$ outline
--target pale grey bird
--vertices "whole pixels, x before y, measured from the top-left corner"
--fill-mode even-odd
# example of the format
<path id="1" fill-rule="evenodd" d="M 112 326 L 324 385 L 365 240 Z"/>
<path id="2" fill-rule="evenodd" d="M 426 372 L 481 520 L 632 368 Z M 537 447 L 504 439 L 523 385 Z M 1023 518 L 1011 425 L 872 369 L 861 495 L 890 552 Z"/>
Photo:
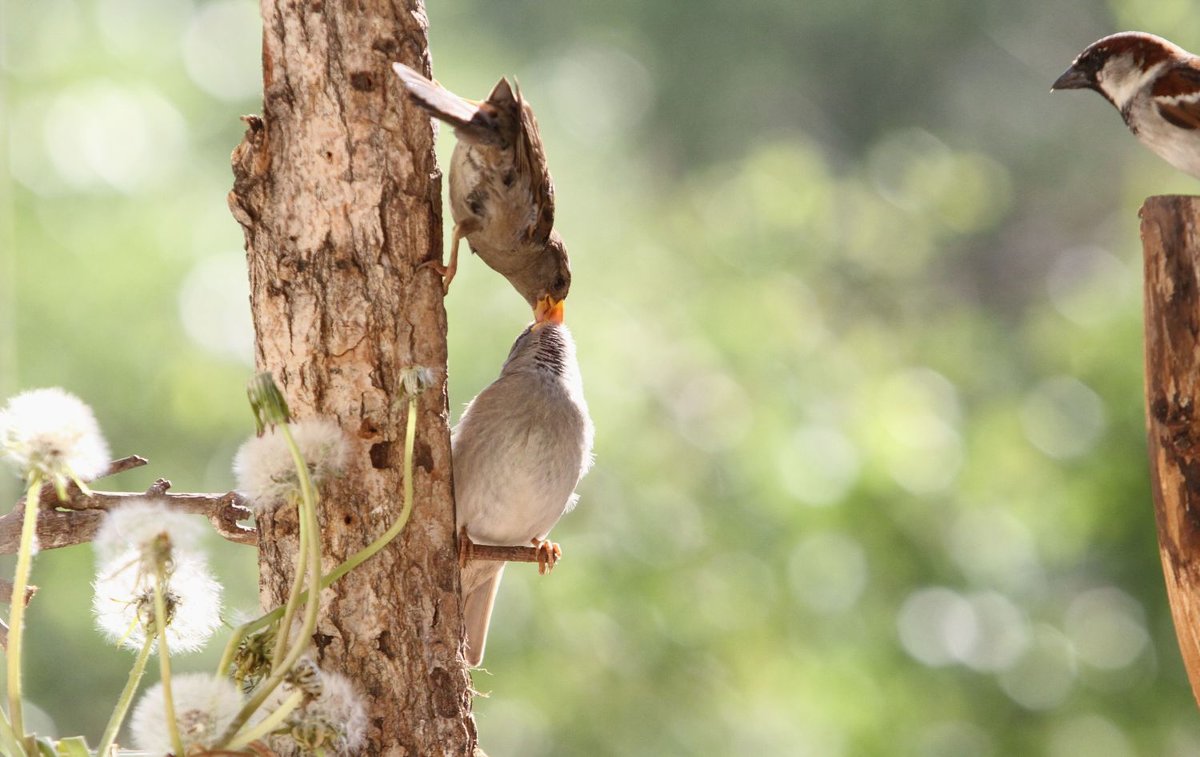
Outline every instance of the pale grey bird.
<path id="1" fill-rule="evenodd" d="M 545 540 L 561 516 L 576 504 L 575 487 L 591 466 L 594 430 L 583 395 L 582 381 L 572 338 L 563 321 L 563 303 L 547 297 L 538 303 L 534 322 L 516 339 L 498 378 L 471 400 L 452 434 L 454 485 L 459 533 L 477 544 L 538 547 L 552 566 L 558 548 Z M 505 562 L 470 560 L 462 569 L 462 591 L 467 642 L 466 660 L 472 668 L 481 664 L 493 607 Z"/>

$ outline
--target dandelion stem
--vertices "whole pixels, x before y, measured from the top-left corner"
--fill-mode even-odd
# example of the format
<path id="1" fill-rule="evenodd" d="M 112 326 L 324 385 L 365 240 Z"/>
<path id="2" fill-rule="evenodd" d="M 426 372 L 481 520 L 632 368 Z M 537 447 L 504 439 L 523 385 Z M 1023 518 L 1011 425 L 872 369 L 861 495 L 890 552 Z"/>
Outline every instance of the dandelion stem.
<path id="1" fill-rule="evenodd" d="M 299 595 L 305 603 L 304 621 L 296 640 L 278 665 L 273 665 L 271 673 L 233 719 L 215 747 L 223 748 L 237 735 L 238 731 L 279 685 L 304 653 L 307 645 L 304 640 L 310 637 L 316 626 L 321 586 L 321 544 L 316 508 L 318 496 L 309 474 L 307 464 L 287 425 L 281 424 L 279 428 L 290 450 L 297 469 L 301 494 L 299 515 L 301 531 L 300 542 L 307 552 L 309 589 Z M 278 645 L 285 636 L 290 636 L 290 628 L 281 626 L 277 638 Z M 297 580 L 303 575 L 299 568 L 296 573 Z"/>
<path id="2" fill-rule="evenodd" d="M 161 682 L 163 690 L 164 707 L 168 731 L 175 755 L 184 755 L 185 753 L 176 718 L 171 681 L 171 671 L 166 631 L 167 623 L 167 616 L 164 592 L 164 565 L 160 560 L 156 565 L 156 577 L 154 591 L 155 630 L 157 635 Z"/>
<path id="3" fill-rule="evenodd" d="M 259 723 L 232 740 L 227 747 L 230 752 L 237 752 L 256 740 L 273 732 L 301 703 L 305 695 L 304 691 L 297 689 L 290 694 L 274 711 Z"/>
<path id="4" fill-rule="evenodd" d="M 118 700 L 108 723 L 102 736 L 100 744 L 96 751 L 96 755 L 106 755 L 115 741 L 138 686 L 144 674 L 146 666 L 154 644 L 154 638 L 148 634 L 130 672 L 127 682 Z"/>
<path id="5" fill-rule="evenodd" d="M 39 494 L 42 482 L 40 473 L 32 472 L 29 477 L 29 484 L 24 506 L 23 521 L 10 608 L 9 633 L 7 660 L 7 684 L 8 710 L 14 736 L 26 751 L 30 751 L 30 743 L 26 741 L 23 720 L 21 671 L 26 592 L 30 576 L 39 505 Z"/>
<path id="6" fill-rule="evenodd" d="M 22 756 L 26 754 L 24 746 L 20 744 L 14 735 L 10 724 L 6 715 L 0 714 L 0 753 L 18 756 Z"/>
<path id="7" fill-rule="evenodd" d="M 413 507 L 414 491 L 412 480 L 416 421 L 416 395 L 409 396 L 405 441 L 403 466 L 403 504 L 401 512 L 392 526 L 370 544 L 352 555 L 321 579 L 323 589 L 377 553 L 402 531 L 409 519 Z"/>
<path id="8" fill-rule="evenodd" d="M 404 453 L 404 480 L 403 489 L 404 501 L 402 510 L 396 521 L 387 530 L 368 545 L 349 557 L 321 579 L 320 589 L 327 588 L 350 571 L 376 554 L 402 531 L 409 519 L 413 508 L 414 493 L 412 480 L 416 421 L 416 397 L 409 397 Z M 232 663 L 239 645 L 246 636 L 279 620 L 284 615 L 284 607 L 277 607 L 271 611 L 238 627 L 233 633 L 226 647 L 218 667 L 218 675 L 225 675 Z M 300 602 L 307 601 L 308 594 L 307 590 L 298 597 Z"/>
<path id="9" fill-rule="evenodd" d="M 305 514 L 303 505 L 299 504 L 298 516 L 302 522 L 299 537 L 298 552 L 293 580 L 284 608 L 283 618 L 271 656 L 271 668 L 275 669 L 283 659 L 291 641 L 290 630 L 297 608 L 301 602 L 306 601 L 307 595 L 304 590 L 309 555 L 307 542 L 314 537 L 303 521 Z"/>

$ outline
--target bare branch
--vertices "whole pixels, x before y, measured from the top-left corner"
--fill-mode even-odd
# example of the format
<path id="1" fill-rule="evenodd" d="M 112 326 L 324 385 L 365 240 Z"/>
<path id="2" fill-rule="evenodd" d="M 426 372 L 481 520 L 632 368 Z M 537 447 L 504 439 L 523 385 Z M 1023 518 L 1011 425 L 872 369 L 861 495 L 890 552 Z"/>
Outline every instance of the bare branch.
<path id="1" fill-rule="evenodd" d="M 255 544 L 257 540 L 256 530 L 237 524 L 251 516 L 243 498 L 235 492 L 219 494 L 203 493 L 169 493 L 170 481 L 159 479 L 143 493 L 94 491 L 85 495 L 75 484 L 68 487 L 66 501 L 59 501 L 52 487 L 43 489 L 39 502 L 41 506 L 37 526 L 38 545 L 42 549 L 54 549 L 92 541 L 105 512 L 136 499 L 161 503 L 183 512 L 205 515 L 221 536 L 236 543 Z M 0 517 L 0 554 L 15 554 L 18 548 L 24 508 L 23 498 L 8 514 Z M 146 465 L 148 460 L 137 455 L 113 461 L 101 478 Z"/>
<path id="2" fill-rule="evenodd" d="M 492 561 L 525 562 L 535 563 L 539 561 L 539 550 L 531 546 L 500 546 L 472 543 L 470 547 L 469 560 Z"/>

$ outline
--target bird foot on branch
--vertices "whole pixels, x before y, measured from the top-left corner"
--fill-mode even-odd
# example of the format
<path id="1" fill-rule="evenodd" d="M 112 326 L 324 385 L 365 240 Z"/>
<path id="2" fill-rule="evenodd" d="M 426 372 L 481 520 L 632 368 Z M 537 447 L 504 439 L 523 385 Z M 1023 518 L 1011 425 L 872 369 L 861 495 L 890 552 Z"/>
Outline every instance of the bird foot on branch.
<path id="1" fill-rule="evenodd" d="M 545 575 L 552 571 L 562 553 L 560 546 L 556 543 L 546 540 L 531 539 L 534 547 L 539 568 L 539 575 Z"/>
<path id="2" fill-rule="evenodd" d="M 465 526 L 460 529 L 458 537 L 458 554 L 460 567 L 465 567 L 471 560 L 482 561 L 519 562 L 538 563 L 540 575 L 551 571 L 563 552 L 557 543 L 546 541 L 532 540 L 533 546 L 514 546 L 478 544 L 471 540 Z"/>

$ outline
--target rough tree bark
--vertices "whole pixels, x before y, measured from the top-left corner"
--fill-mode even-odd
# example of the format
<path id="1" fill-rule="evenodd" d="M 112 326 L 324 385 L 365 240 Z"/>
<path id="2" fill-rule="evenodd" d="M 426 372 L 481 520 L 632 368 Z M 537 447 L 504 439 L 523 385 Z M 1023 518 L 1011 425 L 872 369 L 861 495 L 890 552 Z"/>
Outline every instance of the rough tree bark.
<path id="1" fill-rule="evenodd" d="M 1200 703 L 1200 425 L 1200 284 L 1200 197 L 1161 196 L 1148 198 L 1141 210 L 1141 231 L 1144 251 L 1145 387 L 1148 443 L 1159 546 L 1172 614 L 1180 647 L 1195 699 Z"/>
<path id="2" fill-rule="evenodd" d="M 410 107 L 388 66 L 395 59 L 428 71 L 426 17 L 421 0 L 300 3 L 262 0 L 264 115 L 247 117 L 248 130 L 232 157 L 235 179 L 229 205 L 245 234 L 259 370 L 272 371 L 297 417 L 325 416 L 337 419 L 353 440 L 348 473 L 323 493 L 321 519 L 326 571 L 386 529 L 400 509 L 404 409 L 398 384 L 400 370 L 415 364 L 435 369 L 441 387 L 421 396 L 414 479 L 416 494 L 413 518 L 395 543 L 325 592 L 315 645 L 323 665 L 347 673 L 367 696 L 371 725 L 366 755 L 466 755 L 475 747 L 468 674 L 459 655 L 462 624 L 458 585 L 445 387 L 446 327 L 440 276 L 416 266 L 441 255 L 440 185 L 429 118 Z M 297 548 L 297 523 L 293 511 L 260 518 L 260 595 L 265 606 L 276 606 L 285 597 Z"/>

